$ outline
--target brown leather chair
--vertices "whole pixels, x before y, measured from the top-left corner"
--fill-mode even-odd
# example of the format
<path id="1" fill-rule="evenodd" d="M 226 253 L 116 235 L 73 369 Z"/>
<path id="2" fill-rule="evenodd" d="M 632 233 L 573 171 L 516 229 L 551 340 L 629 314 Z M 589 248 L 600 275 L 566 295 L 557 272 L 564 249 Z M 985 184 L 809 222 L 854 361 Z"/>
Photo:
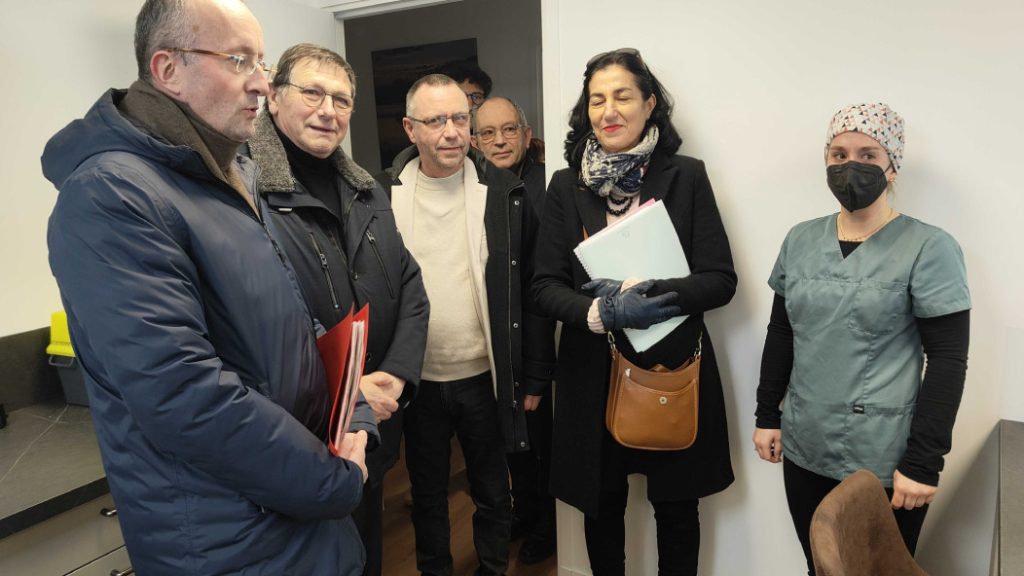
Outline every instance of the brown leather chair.
<path id="1" fill-rule="evenodd" d="M 866 470 L 859 470 L 841 483 L 824 498 L 812 518 L 810 533 L 811 548 L 817 576 L 927 576 L 907 550 L 892 512 L 889 499 L 882 485 L 874 474 Z"/>

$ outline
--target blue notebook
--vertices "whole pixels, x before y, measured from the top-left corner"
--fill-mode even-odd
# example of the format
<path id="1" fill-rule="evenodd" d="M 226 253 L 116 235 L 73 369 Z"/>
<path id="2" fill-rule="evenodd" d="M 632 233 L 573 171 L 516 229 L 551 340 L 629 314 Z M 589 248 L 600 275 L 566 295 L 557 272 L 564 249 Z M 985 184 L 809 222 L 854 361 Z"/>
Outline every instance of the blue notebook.
<path id="1" fill-rule="evenodd" d="M 604 278 L 618 280 L 634 277 L 644 280 L 653 279 L 680 278 L 690 275 L 690 269 L 679 239 L 663 203 L 659 201 L 643 207 L 639 211 L 591 236 L 578 245 L 574 251 L 590 278 Z M 625 333 L 635 351 L 643 352 L 664 338 L 688 317 L 678 316 L 644 330 L 626 329 Z"/>

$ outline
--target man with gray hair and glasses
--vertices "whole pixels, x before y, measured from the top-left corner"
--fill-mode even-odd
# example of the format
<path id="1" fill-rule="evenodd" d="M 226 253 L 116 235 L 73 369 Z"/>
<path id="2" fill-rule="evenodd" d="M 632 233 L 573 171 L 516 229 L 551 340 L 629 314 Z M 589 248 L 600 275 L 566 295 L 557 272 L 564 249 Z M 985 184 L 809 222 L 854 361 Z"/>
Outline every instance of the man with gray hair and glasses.
<path id="1" fill-rule="evenodd" d="M 249 143 L 249 153 L 261 168 L 257 183 L 284 251 L 290 260 L 312 315 L 326 329 L 332 329 L 351 309 L 369 305 L 369 336 L 364 371 L 360 386 L 379 423 L 382 444 L 367 454 L 368 478 L 361 503 L 353 515 L 366 550 L 365 576 L 379 576 L 382 572 L 383 532 L 383 476 L 399 458 L 403 409 L 414 395 L 419 381 L 426 338 L 429 307 L 420 270 L 401 239 L 386 193 L 372 176 L 355 163 L 339 146 L 346 137 L 356 94 L 356 75 L 343 56 L 320 46 L 303 43 L 288 48 L 280 58 L 264 111 L 256 121 L 256 133 Z"/>
<path id="2" fill-rule="evenodd" d="M 81 360 L 106 474 L 135 572 L 149 576 L 192 574 L 362 574 L 364 556 L 350 515 L 359 503 L 365 478 L 366 432 L 349 433 L 333 452 L 323 442 L 330 410 L 313 324 L 262 202 L 254 193 L 255 165 L 236 151 L 253 134 L 259 98 L 268 94 L 262 30 L 254 16 L 240 0 L 146 0 L 137 18 L 135 44 L 140 79 L 127 90 L 108 90 L 82 119 L 76 120 L 48 141 L 42 160 L 44 174 L 60 191 L 48 228 L 50 264 L 60 288 L 77 357 Z"/>
<path id="3" fill-rule="evenodd" d="M 469 103 L 454 79 L 434 73 L 418 80 L 408 91 L 403 126 L 413 145 L 397 156 L 392 167 L 377 177 L 390 193 L 397 224 L 410 250 L 420 264 L 431 308 L 423 370 L 418 394 L 408 407 L 405 420 L 406 462 L 411 482 L 417 565 L 422 574 L 451 575 L 453 569 L 447 499 L 452 435 L 457 436 L 465 459 L 471 497 L 476 507 L 473 517 L 473 537 L 479 563 L 476 575 L 504 574 L 508 564 L 510 517 L 509 482 L 505 454 L 530 449 L 525 413 L 527 391 L 550 384 L 554 366 L 553 323 L 538 314 L 529 294 L 538 221 L 521 182 L 511 172 L 496 167 L 469 149 Z"/>
<path id="4" fill-rule="evenodd" d="M 515 173 L 525 184 L 534 208 L 539 211 L 542 207 L 546 181 L 543 154 L 543 142 L 533 138 L 533 132 L 521 107 L 509 98 L 495 96 L 485 100 L 472 114 L 472 145 L 482 152 L 486 159 L 498 167 L 508 169 Z"/>
<path id="5" fill-rule="evenodd" d="M 550 382 L 535 381 L 532 388 L 527 390 L 524 403 L 526 421 L 532 449 L 508 454 L 512 498 L 511 539 L 515 541 L 526 537 L 517 555 L 523 564 L 535 564 L 554 554 L 556 546 L 555 503 L 548 490 L 552 426 L 552 410 Z M 508 98 L 495 96 L 484 101 L 473 113 L 472 122 L 473 144 L 493 165 L 513 171 L 524 183 L 529 204 L 541 219 L 546 184 L 544 164 L 533 145 L 533 134 L 522 108 Z"/>

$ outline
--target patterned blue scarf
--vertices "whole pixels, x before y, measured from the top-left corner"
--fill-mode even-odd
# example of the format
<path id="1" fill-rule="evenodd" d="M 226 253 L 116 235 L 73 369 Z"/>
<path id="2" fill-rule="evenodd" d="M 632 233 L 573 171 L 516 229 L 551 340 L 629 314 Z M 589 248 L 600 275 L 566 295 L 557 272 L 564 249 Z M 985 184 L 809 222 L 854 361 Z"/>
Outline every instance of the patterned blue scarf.
<path id="1" fill-rule="evenodd" d="M 593 133 L 588 137 L 581 164 L 581 178 L 584 184 L 603 198 L 614 192 L 618 197 L 633 197 L 639 193 L 642 182 L 643 168 L 648 162 L 658 142 L 659 134 L 657 126 L 651 125 L 645 135 L 635 147 L 627 151 L 615 153 L 606 153 L 601 147 Z"/>

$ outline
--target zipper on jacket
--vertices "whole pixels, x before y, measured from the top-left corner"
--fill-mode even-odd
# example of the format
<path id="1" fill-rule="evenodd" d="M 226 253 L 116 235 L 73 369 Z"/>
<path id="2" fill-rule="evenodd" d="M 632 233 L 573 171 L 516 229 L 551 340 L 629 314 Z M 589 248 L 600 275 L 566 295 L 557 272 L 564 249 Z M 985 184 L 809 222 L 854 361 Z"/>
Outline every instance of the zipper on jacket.
<path id="1" fill-rule="evenodd" d="M 365 234 L 374 253 L 381 267 L 388 290 L 389 295 L 393 299 L 395 298 L 395 294 L 386 266 L 380 253 L 374 236 L 368 228 Z"/>
<path id="2" fill-rule="evenodd" d="M 516 411 L 518 407 L 517 393 L 515 385 L 520 375 L 516 375 L 515 364 L 512 351 L 514 339 L 514 334 L 512 324 L 512 285 L 513 271 L 510 257 L 506 263 L 507 271 L 507 309 L 509 314 L 507 322 L 509 365 L 512 376 L 512 408 L 513 412 L 512 421 L 512 437 L 514 449 L 525 449 L 524 442 L 520 440 L 516 424 Z M 512 250 L 511 235 L 511 214 L 506 219 L 506 244 L 510 254 Z M 520 359 L 526 356 L 523 343 L 524 339 L 520 339 Z M 522 260 L 522 231 L 520 228 L 520 246 L 519 259 Z M 512 192 L 521 186 L 521 184 L 510 189 L 506 192 L 506 198 L 510 197 Z M 522 300 L 523 296 L 520 292 L 520 307 L 522 312 Z M 511 210 L 510 206 L 506 204 L 507 209 Z M 523 327 L 519 327 L 521 335 Z M 520 215 L 523 211 L 520 206 Z"/>
<path id="3" fill-rule="evenodd" d="M 262 197 L 258 192 L 256 183 L 261 172 L 261 168 L 256 164 L 253 176 L 249 183 L 253 192 L 254 206 L 251 206 L 235 192 L 233 188 L 228 187 L 231 191 L 231 195 L 237 199 L 241 201 L 244 207 L 240 207 L 241 210 L 253 217 L 260 225 L 278 257 L 280 262 L 285 269 L 289 270 L 290 266 L 284 253 L 280 247 L 275 237 L 271 233 L 267 222 L 263 215 Z"/>
<path id="4" fill-rule="evenodd" d="M 263 216 L 262 215 L 262 203 L 261 196 L 258 190 L 255 177 L 252 183 L 251 182 L 254 202 L 254 207 L 256 218 L 266 228 Z M 255 174 L 258 179 L 259 170 L 258 165 Z"/>
<path id="5" fill-rule="evenodd" d="M 284 253 L 274 236 L 270 231 L 267 220 L 263 214 L 262 196 L 259 192 L 257 183 L 262 170 L 260 166 L 254 163 L 253 174 L 249 181 L 250 189 L 253 194 L 255 213 L 251 210 L 247 203 L 235 193 L 232 187 L 227 186 L 231 191 L 232 196 L 242 201 L 246 208 L 239 208 L 254 218 L 260 225 L 276 253 L 283 268 L 290 273 L 295 274 Z M 314 343 L 318 337 L 316 329 L 317 321 L 313 317 L 301 293 L 301 288 L 294 279 L 290 283 L 299 303 L 307 310 L 310 321 L 308 327 Z"/>
<path id="6" fill-rule="evenodd" d="M 309 235 L 320 260 L 321 268 L 328 286 L 331 297 L 332 305 L 335 310 L 340 310 L 340 306 L 333 281 L 331 275 L 326 255 L 322 249 L 313 232 L 310 230 Z"/>

